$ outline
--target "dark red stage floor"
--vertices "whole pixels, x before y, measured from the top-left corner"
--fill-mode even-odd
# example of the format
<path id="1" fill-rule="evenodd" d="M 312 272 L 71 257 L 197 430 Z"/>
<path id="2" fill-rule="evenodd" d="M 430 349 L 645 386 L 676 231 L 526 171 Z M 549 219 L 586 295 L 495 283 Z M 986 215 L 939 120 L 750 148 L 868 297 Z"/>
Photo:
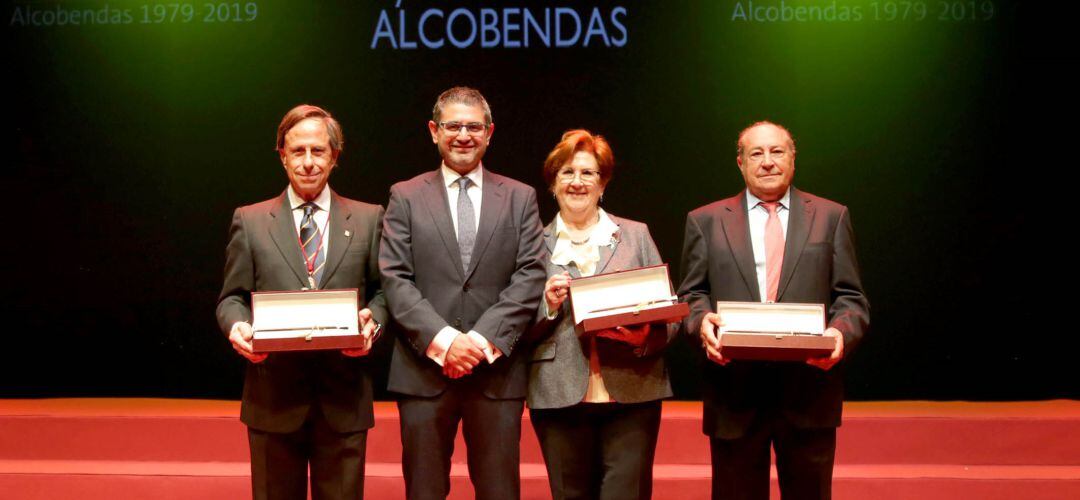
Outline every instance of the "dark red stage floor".
<path id="1" fill-rule="evenodd" d="M 48 400 L 0 400 L 0 497 L 7 499 L 234 499 L 250 497 L 245 430 L 238 420 L 239 404 L 234 401 L 139 399 L 52 399 Z M 993 403 L 923 402 L 847 403 L 843 427 L 839 430 L 834 489 L 836 499 L 1080 499 L 1080 402 L 1073 401 Z M 707 442 L 700 431 L 700 402 L 666 402 L 655 469 L 656 499 L 690 500 L 708 498 L 709 475 Z M 367 499 L 403 498 L 397 413 L 392 403 L 376 404 L 376 426 L 368 436 Z M 535 437 L 527 421 L 523 427 L 521 473 L 524 499 L 548 499 L 545 471 Z M 452 475 L 452 499 L 472 499 L 460 439 Z"/>

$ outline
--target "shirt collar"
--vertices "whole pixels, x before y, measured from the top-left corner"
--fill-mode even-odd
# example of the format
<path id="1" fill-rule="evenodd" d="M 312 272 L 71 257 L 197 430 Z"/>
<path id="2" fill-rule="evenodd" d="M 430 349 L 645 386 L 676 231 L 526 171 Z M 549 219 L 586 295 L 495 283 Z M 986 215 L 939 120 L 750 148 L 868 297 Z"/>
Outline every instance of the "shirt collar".
<path id="1" fill-rule="evenodd" d="M 758 206 L 762 201 L 748 190 L 746 190 L 747 200 L 747 210 L 748 212 Z M 791 188 L 789 187 L 784 194 L 778 201 L 783 209 L 790 209 L 790 202 Z"/>
<path id="2" fill-rule="evenodd" d="M 462 176 L 452 169 L 443 164 L 441 165 L 441 169 L 445 185 L 448 188 L 452 186 Z M 465 175 L 466 177 L 470 178 L 474 185 L 482 189 L 482 181 L 483 177 L 482 172 L 483 168 L 481 164 Z"/>
<path id="3" fill-rule="evenodd" d="M 595 245 L 599 246 L 606 245 L 612 239 L 612 235 L 619 230 L 619 226 L 610 218 L 602 208 L 598 208 L 598 223 L 593 227 L 588 240 Z M 556 216 L 556 222 L 555 233 L 557 238 L 569 240 L 570 236 L 566 225 L 559 212 Z"/>
<path id="4" fill-rule="evenodd" d="M 580 245 L 573 245 L 567 229 L 560 213 L 556 217 L 556 229 L 557 239 L 549 260 L 556 265 L 567 266 L 574 264 L 582 276 L 590 276 L 594 274 L 601 259 L 599 246 L 613 246 L 615 241 L 614 235 L 620 227 L 600 208 L 598 223 L 593 226 L 587 243 Z"/>
<path id="5" fill-rule="evenodd" d="M 320 193 L 312 202 L 321 210 L 329 212 L 331 197 L 329 186 L 328 183 Z M 291 184 L 287 189 L 287 194 L 289 199 L 290 205 L 293 210 L 300 208 L 306 202 L 296 193 Z"/>

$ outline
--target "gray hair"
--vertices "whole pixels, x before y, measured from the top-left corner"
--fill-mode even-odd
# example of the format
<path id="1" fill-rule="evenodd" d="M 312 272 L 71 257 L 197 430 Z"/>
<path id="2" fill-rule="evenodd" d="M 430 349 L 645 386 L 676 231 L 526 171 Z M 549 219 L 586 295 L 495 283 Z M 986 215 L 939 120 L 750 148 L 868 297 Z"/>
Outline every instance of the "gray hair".
<path id="1" fill-rule="evenodd" d="M 737 143 L 737 155 L 740 156 L 743 154 L 743 137 L 751 130 L 759 126 L 770 125 L 775 127 L 781 130 L 788 135 L 789 145 L 792 155 L 796 154 L 795 140 L 794 140 L 793 136 L 787 128 L 779 124 L 766 120 L 758 121 L 746 127 L 739 133 Z"/>

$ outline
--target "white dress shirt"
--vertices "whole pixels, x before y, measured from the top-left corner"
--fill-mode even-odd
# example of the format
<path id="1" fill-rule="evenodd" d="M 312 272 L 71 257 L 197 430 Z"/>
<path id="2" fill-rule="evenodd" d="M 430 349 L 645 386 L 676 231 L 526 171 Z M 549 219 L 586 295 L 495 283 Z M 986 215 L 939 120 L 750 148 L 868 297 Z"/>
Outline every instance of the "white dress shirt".
<path id="1" fill-rule="evenodd" d="M 768 295 L 766 282 L 767 278 L 765 239 L 765 228 L 769 216 L 766 208 L 760 205 L 762 201 L 747 190 L 747 205 L 750 234 L 754 258 L 755 268 L 761 302 L 766 302 Z M 778 217 L 780 221 L 786 244 L 790 202 L 790 187 L 778 201 L 780 205 L 777 210 Z"/>
<path id="2" fill-rule="evenodd" d="M 457 206 L 460 187 L 458 180 L 462 175 L 442 164 L 441 168 L 455 232 L 457 235 L 458 221 Z M 475 217 L 474 223 L 476 227 L 474 229 L 478 230 L 479 224 L 479 215 L 481 212 L 483 178 L 481 165 L 476 168 L 465 175 L 472 181 L 467 191 L 467 193 L 473 205 Z"/>
<path id="3" fill-rule="evenodd" d="M 464 333 L 448 325 L 438 332 L 424 353 L 440 366 L 444 365 L 446 355 L 451 345 L 458 335 Z M 460 193 L 460 186 L 457 180 L 463 176 L 443 164 L 441 168 L 455 234 L 458 234 L 458 221 L 457 204 Z M 472 181 L 465 193 L 470 199 L 474 208 L 476 230 L 478 231 L 481 210 L 483 177 L 482 172 L 482 164 L 464 175 Z M 467 334 L 474 343 L 481 347 L 488 362 L 492 363 L 503 354 L 478 332 L 471 330 Z"/>

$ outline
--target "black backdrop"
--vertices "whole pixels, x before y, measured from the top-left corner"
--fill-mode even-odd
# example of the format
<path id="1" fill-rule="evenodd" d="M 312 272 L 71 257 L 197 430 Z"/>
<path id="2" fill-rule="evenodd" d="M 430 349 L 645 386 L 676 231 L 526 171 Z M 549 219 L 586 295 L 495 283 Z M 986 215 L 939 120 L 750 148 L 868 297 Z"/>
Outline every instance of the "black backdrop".
<path id="1" fill-rule="evenodd" d="M 1080 396 L 1060 330 L 1054 259 L 1066 258 L 1037 222 L 1047 215 L 1034 189 L 1055 182 L 1030 157 L 1033 124 L 1045 123 L 1041 106 L 1055 102 L 1055 85 L 1031 78 L 1054 56 L 1030 51 L 1018 28 L 1031 15 L 1010 2 L 717 1 L 357 2 L 107 2 L 11 2 L 5 29 L 8 94 L 6 312 L 0 397 L 97 396 L 239 397 L 242 364 L 213 321 L 231 209 L 274 196 L 287 182 L 272 150 L 275 128 L 283 112 L 302 101 L 325 106 L 343 122 L 348 146 L 330 184 L 345 196 L 385 204 L 389 184 L 436 167 L 438 158 L 425 127 L 438 92 L 458 83 L 480 88 L 492 104 L 497 129 L 484 165 L 545 190 L 539 174 L 542 160 L 564 130 L 583 126 L 610 138 L 618 166 L 603 205 L 612 213 L 646 222 L 677 277 L 685 212 L 742 188 L 733 157 L 736 133 L 755 119 L 786 123 L 800 144 L 795 185 L 851 207 L 864 280 L 872 305 L 872 330 L 848 364 L 848 396 L 853 399 L 1033 399 Z M 577 41 L 561 48 L 532 29 L 529 47 L 523 47 L 522 8 L 535 19 L 561 14 L 564 30 L 573 16 L 556 8 L 572 10 L 584 25 Z M 693 399 L 699 370 L 688 346 L 678 344 L 670 354 L 678 398 Z M 496 15 L 500 42 L 485 48 L 482 33 L 465 48 L 451 47 L 445 23 L 459 9 L 449 33 L 461 42 L 469 36 L 469 21 Z M 443 47 L 393 48 L 418 39 L 417 23 L 428 9 L 438 9 L 425 26 L 425 37 L 445 40 Z M 1035 158 L 1054 159 L 1055 146 L 1040 143 Z M 542 218 L 554 216 L 554 201 L 541 195 Z M 371 362 L 386 366 L 385 344 Z M 590 21 L 594 9 L 608 42 Z"/>

